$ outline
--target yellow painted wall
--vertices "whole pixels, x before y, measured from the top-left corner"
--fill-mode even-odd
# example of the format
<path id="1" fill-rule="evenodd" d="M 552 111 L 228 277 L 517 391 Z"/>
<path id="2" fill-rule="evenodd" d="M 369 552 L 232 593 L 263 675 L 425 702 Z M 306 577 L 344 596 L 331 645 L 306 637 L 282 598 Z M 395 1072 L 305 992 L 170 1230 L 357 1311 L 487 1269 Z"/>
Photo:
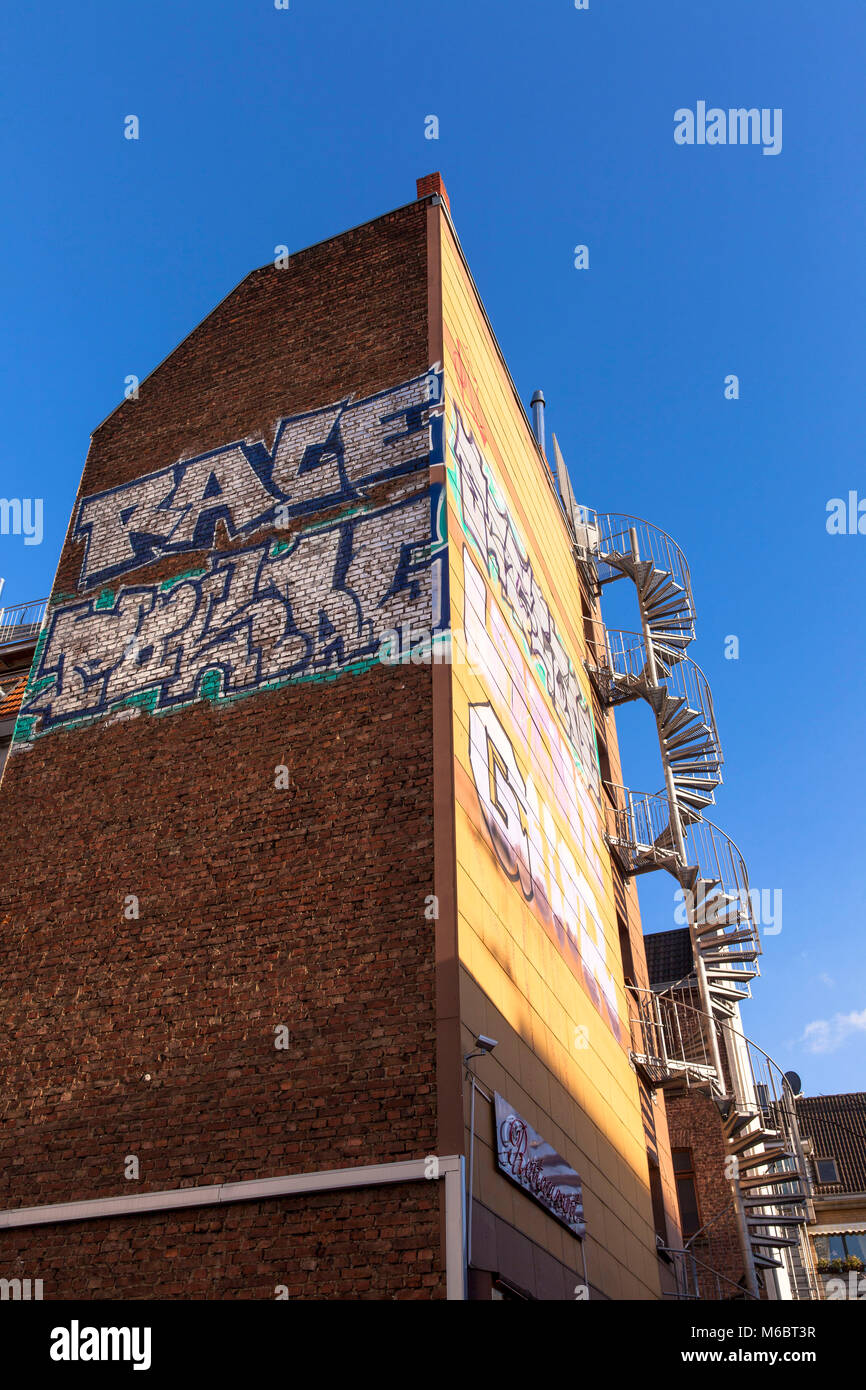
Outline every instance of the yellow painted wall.
<path id="1" fill-rule="evenodd" d="M 613 1298 L 659 1296 L 645 1143 L 635 1075 L 629 1063 L 628 1021 L 608 850 L 605 845 L 583 635 L 579 583 L 565 524 L 450 229 L 443 218 L 442 257 L 445 392 L 459 955 L 465 973 L 461 1002 L 468 1033 L 499 1028 L 500 1048 L 478 1068 L 482 1081 L 495 1086 L 583 1177 L 590 1281 Z M 481 1200 L 576 1269 L 577 1242 L 493 1170 L 487 1121 L 479 1118 Z"/>

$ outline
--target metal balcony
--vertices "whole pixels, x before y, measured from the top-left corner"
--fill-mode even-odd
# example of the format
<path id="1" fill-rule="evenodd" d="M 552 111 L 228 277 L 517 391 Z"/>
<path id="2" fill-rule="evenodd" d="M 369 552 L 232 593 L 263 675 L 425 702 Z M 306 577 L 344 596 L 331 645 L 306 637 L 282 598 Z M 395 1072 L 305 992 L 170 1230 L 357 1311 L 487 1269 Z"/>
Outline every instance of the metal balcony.
<path id="1" fill-rule="evenodd" d="M 757 960 L 761 950 L 745 863 L 737 846 L 723 831 L 693 811 L 683 818 L 686 863 L 677 852 L 671 827 L 670 804 L 662 794 L 636 793 L 624 787 L 606 784 L 610 804 L 606 805 L 606 840 L 626 875 L 636 875 L 663 868 L 679 881 L 694 954 L 700 957 L 705 971 L 710 1002 L 719 1014 L 730 1015 L 741 1001 L 750 997 L 750 982 L 759 972 Z"/>
<path id="2" fill-rule="evenodd" d="M 632 1045 L 630 1058 L 649 1086 L 695 1087 L 710 1094 L 724 1094 L 723 1079 L 718 1076 L 708 1038 L 709 1028 L 705 1016 L 674 995 L 629 987 L 628 994 Z"/>
<path id="3" fill-rule="evenodd" d="M 810 1215 L 810 1190 L 791 1088 L 774 1060 L 728 1021 L 720 1021 L 667 990 L 662 993 L 630 987 L 628 991 L 632 1040 L 631 1059 L 647 1083 L 678 1092 L 695 1087 L 713 1098 L 718 1108 L 726 1146 L 734 1170 L 735 1200 L 756 1269 L 785 1268 L 795 1298 L 817 1298 L 817 1283 L 805 1228 Z M 712 1063 L 713 1055 L 721 1056 L 724 1074 L 719 1077 Z M 680 1296 L 708 1296 L 697 1292 Z"/>
<path id="4" fill-rule="evenodd" d="M 48 600 L 45 598 L 13 606 L 0 607 L 0 648 L 33 643 L 37 637 L 44 621 Z"/>
<path id="5" fill-rule="evenodd" d="M 587 624 L 589 631 L 586 666 L 602 704 L 610 706 L 641 698 L 650 705 L 656 717 L 663 759 L 671 769 L 678 801 L 683 809 L 699 811 L 714 801 L 715 789 L 721 784 L 723 759 L 709 684 L 702 670 L 677 647 L 666 646 L 660 641 L 653 643 L 654 667 L 650 666 L 643 634 L 610 629 L 595 620 Z"/>

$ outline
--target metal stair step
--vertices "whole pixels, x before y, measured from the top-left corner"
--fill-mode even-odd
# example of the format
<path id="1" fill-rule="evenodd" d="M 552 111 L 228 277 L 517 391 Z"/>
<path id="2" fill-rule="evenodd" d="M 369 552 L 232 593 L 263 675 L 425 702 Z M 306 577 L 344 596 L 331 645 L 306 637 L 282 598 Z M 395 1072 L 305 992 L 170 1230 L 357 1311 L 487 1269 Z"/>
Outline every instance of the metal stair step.
<path id="1" fill-rule="evenodd" d="M 747 1223 L 750 1228 L 768 1226 L 782 1228 L 802 1225 L 803 1221 L 800 1217 L 789 1215 L 775 1215 L 769 1214 L 762 1216 L 747 1215 Z"/>
<path id="2" fill-rule="evenodd" d="M 642 604 L 651 630 L 658 628 L 665 628 L 668 622 L 678 619 L 685 622 L 685 615 L 690 612 L 689 605 L 680 601 L 673 602 L 665 600 L 658 603 L 652 601 Z"/>
<path id="3" fill-rule="evenodd" d="M 694 723 L 695 714 L 689 709 L 684 707 L 682 700 L 677 709 L 669 713 L 664 703 L 662 704 L 661 721 L 666 743 L 676 733 Z"/>
<path id="4" fill-rule="evenodd" d="M 666 722 L 670 725 L 676 723 L 677 727 L 664 737 L 665 748 L 672 749 L 687 744 L 690 739 L 694 741 L 693 727 L 696 721 L 700 721 L 702 727 L 708 729 L 702 720 L 701 712 L 693 710 L 689 707 L 682 707 L 679 712 L 679 717 Z"/>
<path id="5" fill-rule="evenodd" d="M 733 1137 L 749 1124 L 759 1118 L 757 1110 L 739 1111 L 733 1106 L 724 1122 L 724 1130 L 727 1138 Z"/>
<path id="6" fill-rule="evenodd" d="M 681 593 L 685 592 L 682 588 L 674 579 L 669 571 L 656 568 L 652 561 L 639 561 L 638 565 L 642 568 L 646 565 L 641 578 L 641 590 L 643 596 L 650 597 L 662 591 L 675 591 Z"/>
<path id="7" fill-rule="evenodd" d="M 675 764 L 679 772 L 689 770 L 687 764 L 694 764 L 693 770 L 698 773 L 704 770 L 716 772 L 722 767 L 722 758 L 716 742 L 710 737 L 701 737 L 696 740 L 690 732 L 688 737 L 675 742 L 669 746 L 666 743 L 664 751 L 671 762 Z"/>
<path id="8" fill-rule="evenodd" d="M 765 1143 L 769 1140 L 779 1139 L 781 1136 L 779 1132 L 761 1128 L 744 1133 L 740 1132 L 738 1136 L 729 1136 L 728 1141 L 728 1148 L 731 1153 L 741 1153 L 759 1143 Z"/>
<path id="9" fill-rule="evenodd" d="M 750 997 L 747 989 L 745 992 L 733 990 L 723 985 L 717 983 L 710 986 L 710 992 L 716 1001 L 723 1000 L 733 1001 L 737 1002 L 746 999 Z"/>
<path id="10" fill-rule="evenodd" d="M 721 768 L 723 761 L 718 745 L 712 738 L 703 737 L 698 740 L 681 741 L 670 746 L 665 746 L 664 752 L 677 771 L 681 773 L 691 771 L 698 773 L 706 771 L 714 775 L 718 773 Z"/>
<path id="11" fill-rule="evenodd" d="M 700 943 L 699 947 L 702 959 L 707 963 L 720 963 L 732 960 L 738 960 L 751 962 L 756 960 L 759 954 L 757 948 L 753 945 L 744 948 L 734 943 L 726 943 L 724 949 L 720 943 L 713 942 L 709 943 L 699 938 Z"/>
<path id="12" fill-rule="evenodd" d="M 767 1174 L 760 1174 L 750 1177 L 740 1177 L 739 1182 L 740 1187 L 745 1192 L 751 1191 L 757 1188 L 768 1187 L 787 1184 L 796 1184 L 802 1182 L 802 1174 L 796 1170 L 785 1171 Z"/>
<path id="13" fill-rule="evenodd" d="M 794 1155 L 783 1147 L 775 1147 L 766 1149 L 763 1153 L 751 1156 L 740 1160 L 740 1170 L 751 1170 L 764 1165 L 777 1162 L 783 1159 L 793 1159 Z"/>
<path id="14" fill-rule="evenodd" d="M 711 947 L 724 942 L 731 944 L 748 941 L 754 942 L 755 938 L 753 931 L 743 931 L 733 933 L 725 937 L 720 936 L 707 944 Z M 718 932 L 725 926 L 738 924 L 734 922 L 729 922 L 699 921 L 696 925 L 696 936 L 705 937 L 711 932 Z"/>
<path id="15" fill-rule="evenodd" d="M 748 1211 L 761 1206 L 802 1205 L 806 1200 L 804 1195 L 790 1194 L 768 1194 L 764 1196 L 744 1196 L 743 1201 Z"/>
<path id="16" fill-rule="evenodd" d="M 698 933 L 701 939 L 701 945 L 702 953 L 712 954 L 715 950 L 720 952 L 729 948 L 746 946 L 745 956 L 752 950 L 757 956 L 759 950 L 755 944 L 755 934 L 750 930 L 740 930 L 711 937 L 709 930 L 704 930 Z"/>

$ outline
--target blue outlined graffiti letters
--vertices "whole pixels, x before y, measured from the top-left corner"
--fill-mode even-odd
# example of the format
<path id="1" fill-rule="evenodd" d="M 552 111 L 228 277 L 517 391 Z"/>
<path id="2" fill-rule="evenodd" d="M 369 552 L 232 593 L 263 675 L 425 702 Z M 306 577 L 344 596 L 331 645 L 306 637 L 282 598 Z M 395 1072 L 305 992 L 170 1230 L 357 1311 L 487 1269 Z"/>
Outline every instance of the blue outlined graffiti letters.
<path id="1" fill-rule="evenodd" d="M 347 400 L 277 422 L 272 449 L 261 440 L 236 441 L 124 484 L 83 498 L 77 512 L 72 540 L 86 543 L 78 588 L 91 589 L 164 556 L 213 549 L 219 524 L 231 539 L 253 535 L 258 530 L 364 499 L 372 486 L 443 462 L 441 376 L 438 366 L 398 386 L 359 401 Z"/>
<path id="2" fill-rule="evenodd" d="M 208 696 L 230 697 L 299 678 L 317 678 L 376 661 L 383 633 L 409 619 L 440 631 L 448 625 L 443 486 L 439 484 L 380 508 L 300 531 L 287 542 L 266 541 L 235 553 L 211 556 L 206 569 L 159 585 L 122 587 L 116 594 L 63 604 L 52 609 L 21 711 L 22 737 L 103 715 L 135 701 L 154 711 L 165 711 Z"/>

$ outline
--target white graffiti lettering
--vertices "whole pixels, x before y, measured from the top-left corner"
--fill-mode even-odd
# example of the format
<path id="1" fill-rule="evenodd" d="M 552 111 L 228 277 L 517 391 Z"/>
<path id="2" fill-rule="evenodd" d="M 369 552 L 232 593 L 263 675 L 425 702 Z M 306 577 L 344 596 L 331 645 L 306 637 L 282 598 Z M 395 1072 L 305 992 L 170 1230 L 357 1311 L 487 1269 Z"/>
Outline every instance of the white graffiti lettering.
<path id="1" fill-rule="evenodd" d="M 414 379 L 359 402 L 348 400 L 277 423 L 272 451 L 262 442 L 235 442 L 81 500 L 72 539 L 87 542 L 78 588 L 90 588 L 170 554 L 213 549 L 217 525 L 222 525 L 230 538 L 252 535 L 254 531 L 365 498 L 371 487 L 442 461 L 441 383 L 437 367 Z"/>
<path id="2" fill-rule="evenodd" d="M 206 697 L 237 695 L 293 679 L 315 677 L 377 660 L 383 632 L 412 620 L 434 630 L 437 619 L 433 590 L 442 586 L 433 576 L 445 565 L 445 540 L 440 536 L 442 487 L 439 483 L 421 493 L 373 511 L 297 533 L 289 542 L 270 541 L 229 555 L 212 554 L 205 570 L 160 585 L 129 587 L 99 599 L 58 605 L 52 611 L 20 713 L 21 738 L 80 719 L 101 716 L 123 704 L 138 703 L 152 710 L 165 710 Z"/>

